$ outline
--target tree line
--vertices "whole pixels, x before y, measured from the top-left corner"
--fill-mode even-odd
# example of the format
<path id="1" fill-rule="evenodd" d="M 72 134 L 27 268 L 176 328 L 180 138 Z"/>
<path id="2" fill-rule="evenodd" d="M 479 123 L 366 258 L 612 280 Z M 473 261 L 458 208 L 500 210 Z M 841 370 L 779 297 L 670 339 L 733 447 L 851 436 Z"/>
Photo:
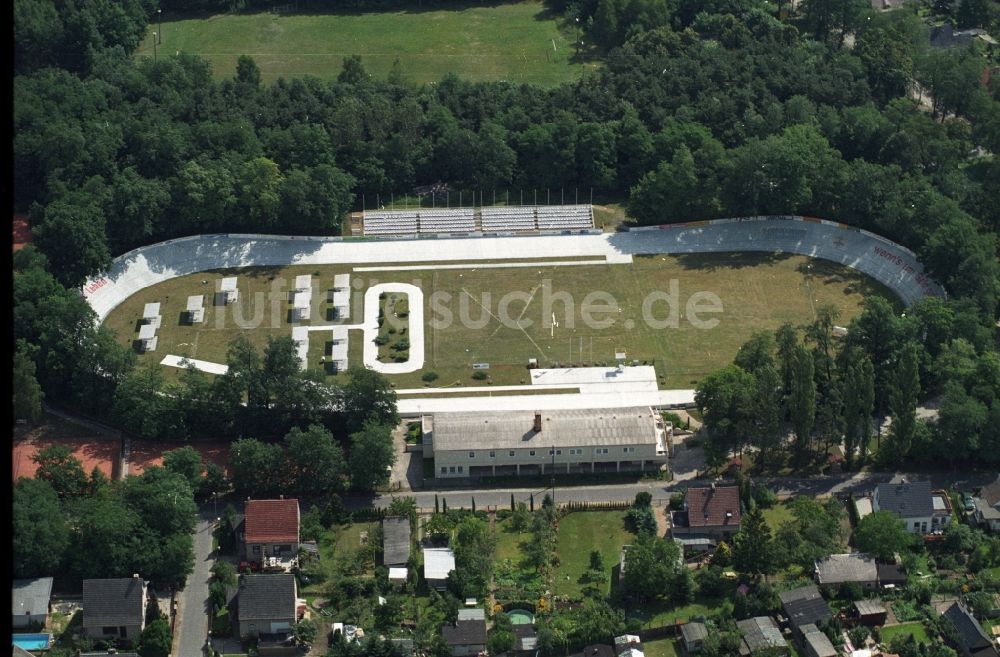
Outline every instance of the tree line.
<path id="1" fill-rule="evenodd" d="M 697 386 L 695 401 L 704 416 L 709 438 L 706 450 L 710 464 L 718 467 L 730 456 L 751 447 L 757 450 L 762 469 L 784 462 L 781 456 L 790 455 L 797 466 L 823 465 L 831 446 L 842 445 L 847 468 L 868 463 L 875 448 L 878 466 L 896 467 L 904 463 L 941 464 L 990 468 L 1000 464 L 1000 362 L 990 329 L 977 319 L 978 312 L 969 299 L 925 298 L 900 315 L 883 297 L 867 298 L 862 313 L 848 324 L 846 336 L 834 338 L 835 309 L 819 307 L 816 320 L 803 328 L 784 323 L 776 332 L 758 332 L 740 348 L 732 364 L 709 374 Z M 917 415 L 918 401 L 930 398 L 939 400 L 936 416 L 921 420 Z M 883 432 L 884 419 L 890 418 L 889 428 Z"/>

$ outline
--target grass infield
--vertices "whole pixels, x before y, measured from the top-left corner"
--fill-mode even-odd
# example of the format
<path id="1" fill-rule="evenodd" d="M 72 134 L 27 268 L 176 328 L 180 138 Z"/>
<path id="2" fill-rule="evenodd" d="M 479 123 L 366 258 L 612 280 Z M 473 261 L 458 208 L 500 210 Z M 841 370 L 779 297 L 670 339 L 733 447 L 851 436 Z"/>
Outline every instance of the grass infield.
<path id="1" fill-rule="evenodd" d="M 774 330 L 787 321 L 800 326 L 812 321 L 819 306 L 830 303 L 841 312 L 837 324 L 845 325 L 858 314 L 865 296 L 881 295 L 899 306 L 898 300 L 884 287 L 852 269 L 802 256 L 736 253 L 637 257 L 631 265 L 594 265 L 529 268 L 352 272 L 348 265 L 295 266 L 206 272 L 173 279 L 139 292 L 114 310 L 105 321 L 124 345 L 136 341 L 144 303 L 160 301 L 162 316 L 157 351 L 139 356 L 140 360 L 158 362 L 168 353 L 224 364 L 229 341 L 243 333 L 261 347 L 269 336 L 291 336 L 289 289 L 297 274 L 312 274 L 315 303 L 309 325 L 332 325 L 328 292 L 337 273 L 352 273 L 351 317 L 341 323 L 351 325 L 362 321 L 364 290 L 372 284 L 396 281 L 415 284 L 425 292 L 425 363 L 422 371 L 389 377 L 400 388 L 423 388 L 422 373 L 431 369 L 438 374 L 434 387 L 529 384 L 527 360 L 535 357 L 541 367 L 612 365 L 617 349 L 625 349 L 628 359 L 655 365 L 660 388 L 691 388 L 706 374 L 729 363 L 753 331 Z M 704 320 L 719 320 L 713 328 L 696 328 L 688 314 L 696 293 L 713 293 L 721 302 L 722 312 L 698 315 Z M 214 306 L 213 294 L 224 275 L 239 275 L 239 301 L 229 306 Z M 191 326 L 184 321 L 187 295 L 205 293 L 205 322 Z M 326 331 L 311 331 L 308 365 L 316 369 L 331 337 Z M 673 290 L 678 309 L 677 327 L 655 327 L 644 319 L 643 305 L 655 321 L 668 318 Z M 349 330 L 350 365 L 362 365 L 362 331 Z M 473 380 L 473 363 L 489 363 L 488 381 Z M 582 309 L 586 303 L 591 308 L 589 327 Z M 169 377 L 176 377 L 177 368 L 167 368 Z"/>
<path id="2" fill-rule="evenodd" d="M 306 75 L 332 81 L 340 73 L 344 57 L 360 54 L 366 71 L 376 78 L 385 78 L 398 57 L 405 80 L 420 84 L 439 81 L 448 72 L 473 81 L 506 81 L 550 87 L 579 77 L 590 64 L 577 63 L 574 47 L 575 31 L 564 27 L 535 0 L 490 6 L 466 6 L 460 9 L 438 8 L 429 1 L 412 8 L 374 12 L 222 14 L 204 17 L 167 18 L 162 24 L 162 40 L 157 46 L 157 56 L 169 56 L 179 52 L 196 54 L 212 62 L 216 78 L 232 78 L 239 55 L 251 55 L 259 66 L 264 83 Z M 140 57 L 153 57 L 153 34 L 158 28 L 154 21 L 136 54 Z"/>

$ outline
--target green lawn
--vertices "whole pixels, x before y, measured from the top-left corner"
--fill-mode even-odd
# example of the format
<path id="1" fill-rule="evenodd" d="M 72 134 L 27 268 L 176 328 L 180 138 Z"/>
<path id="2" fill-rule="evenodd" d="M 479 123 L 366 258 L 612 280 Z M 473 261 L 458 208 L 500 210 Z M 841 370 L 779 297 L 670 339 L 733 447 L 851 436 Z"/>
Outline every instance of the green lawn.
<path id="1" fill-rule="evenodd" d="M 882 643 L 886 646 L 893 637 L 901 635 L 912 635 L 916 641 L 926 644 L 930 642 L 925 628 L 921 622 L 911 622 L 897 625 L 886 626 L 881 629 Z"/>
<path id="2" fill-rule="evenodd" d="M 723 608 L 728 608 L 730 613 L 732 609 L 732 602 L 725 597 L 718 597 L 698 596 L 695 601 L 689 604 L 678 606 L 666 601 L 657 601 L 625 609 L 626 617 L 639 620 L 646 627 L 655 627 L 674 624 L 678 622 L 689 622 L 692 618 L 716 616 L 722 613 Z"/>
<path id="3" fill-rule="evenodd" d="M 238 55 L 252 55 L 261 70 L 263 82 L 306 75 L 333 81 L 341 71 L 343 58 L 360 54 L 364 68 L 374 77 L 385 78 L 398 57 L 404 78 L 417 83 L 436 82 L 449 72 L 471 80 L 504 80 L 550 87 L 579 77 L 590 64 L 578 64 L 574 48 L 575 30 L 564 27 L 549 15 L 540 1 L 438 9 L 426 1 L 422 8 L 368 13 L 357 12 L 284 14 L 260 13 L 198 17 L 165 17 L 157 57 L 181 52 L 196 54 L 210 61 L 216 77 L 233 77 Z M 153 57 L 153 33 L 158 28 L 154 22 L 138 51 L 139 57 Z"/>
<path id="4" fill-rule="evenodd" d="M 497 539 L 496 558 L 497 562 L 508 559 L 516 565 L 520 563 L 523 557 L 520 548 L 520 544 L 531 539 L 531 535 L 530 531 L 526 531 L 519 533 L 512 530 L 511 521 L 509 518 L 495 523 L 495 531 Z"/>
<path id="5" fill-rule="evenodd" d="M 643 643 L 643 652 L 648 657 L 676 657 L 679 653 L 676 640 L 669 638 L 664 638 Z"/>
<path id="6" fill-rule="evenodd" d="M 728 364 L 753 331 L 774 330 L 787 321 L 799 325 L 813 320 L 815 307 L 828 303 L 838 308 L 842 325 L 858 314 L 863 298 L 875 294 L 895 298 L 877 283 L 850 269 L 805 257 L 764 254 L 711 254 L 703 255 L 636 257 L 632 264 L 403 271 L 356 272 L 351 275 L 366 286 L 376 282 L 399 281 L 415 284 L 425 292 L 425 370 L 389 377 L 397 387 L 420 388 L 422 371 L 433 370 L 439 374 L 436 387 L 484 385 L 471 377 L 473 363 L 489 362 L 490 382 L 500 385 L 528 384 L 526 365 L 530 357 L 549 367 L 612 364 L 615 350 L 624 346 L 630 359 L 655 364 L 661 388 L 689 388 L 707 373 Z M 230 340 L 243 333 L 261 347 L 269 336 L 290 336 L 288 291 L 296 274 L 312 273 L 315 292 L 324 299 L 335 274 L 350 271 L 344 264 L 251 269 L 239 271 L 239 301 L 229 306 L 212 306 L 212 295 L 224 272 L 205 272 L 173 279 L 139 292 L 115 309 L 105 322 L 127 346 L 135 341 L 144 303 L 160 301 L 162 318 L 157 351 L 139 356 L 139 362 L 159 362 L 166 353 L 223 363 Z M 645 321 L 643 303 L 676 289 L 680 316 L 676 327 L 658 328 Z M 694 293 L 713 292 L 722 303 L 723 312 L 702 317 L 719 321 L 711 330 L 695 327 L 687 318 L 686 305 Z M 205 293 L 205 322 L 190 327 L 182 321 L 187 295 Z M 329 333 L 311 331 L 309 363 L 317 366 Z M 361 331 L 351 330 L 348 356 L 352 365 L 361 365 Z M 363 287 L 353 291 L 350 325 L 363 313 Z M 589 301 L 587 323 L 581 306 L 589 293 L 609 293 L 615 304 Z M 668 314 L 667 302 L 650 303 L 652 319 L 663 320 Z M 326 324 L 326 317 L 315 317 L 307 324 Z M 551 327 L 551 314 L 555 314 L 559 327 Z M 180 370 L 166 368 L 174 378 Z"/>
<path id="7" fill-rule="evenodd" d="M 763 509 L 764 518 L 768 525 L 773 535 L 781 525 L 794 520 L 794 516 L 786 503 L 782 502 L 776 504 L 768 509 Z"/>
<path id="8" fill-rule="evenodd" d="M 566 595 L 572 598 L 580 598 L 582 585 L 578 580 L 589 569 L 590 553 L 594 550 L 600 551 L 609 580 L 619 561 L 621 547 L 632 542 L 635 537 L 625 526 L 624 520 L 625 514 L 620 511 L 588 511 L 569 513 L 559 522 L 557 553 L 561 561 L 555 574 L 554 591 L 555 595 Z"/>

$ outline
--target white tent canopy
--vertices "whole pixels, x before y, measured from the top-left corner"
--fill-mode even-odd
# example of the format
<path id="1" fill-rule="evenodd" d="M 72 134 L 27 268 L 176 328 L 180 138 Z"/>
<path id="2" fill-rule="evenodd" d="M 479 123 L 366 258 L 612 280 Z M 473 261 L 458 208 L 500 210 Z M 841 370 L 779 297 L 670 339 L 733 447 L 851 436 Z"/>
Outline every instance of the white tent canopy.
<path id="1" fill-rule="evenodd" d="M 300 275 L 296 276 L 295 283 L 295 291 L 305 291 L 310 290 L 311 286 L 311 276 L 307 274 L 305 275 Z"/>
<path id="2" fill-rule="evenodd" d="M 225 303 L 235 302 L 238 298 L 237 277 L 233 276 L 234 277 L 228 277 L 221 279 L 220 290 L 224 295 L 224 299 Z"/>
<path id="3" fill-rule="evenodd" d="M 192 295 L 187 298 L 187 303 L 186 307 L 191 323 L 204 321 L 203 295 Z"/>

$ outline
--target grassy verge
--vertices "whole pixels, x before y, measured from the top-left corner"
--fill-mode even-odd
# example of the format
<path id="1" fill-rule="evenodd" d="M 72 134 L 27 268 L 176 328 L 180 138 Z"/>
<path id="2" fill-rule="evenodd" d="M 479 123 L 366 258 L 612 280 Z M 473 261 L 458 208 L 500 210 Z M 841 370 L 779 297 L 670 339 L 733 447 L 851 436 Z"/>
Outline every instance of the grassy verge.
<path id="1" fill-rule="evenodd" d="M 643 643 L 643 653 L 648 657 L 677 657 L 679 653 L 676 639 L 664 638 Z"/>

